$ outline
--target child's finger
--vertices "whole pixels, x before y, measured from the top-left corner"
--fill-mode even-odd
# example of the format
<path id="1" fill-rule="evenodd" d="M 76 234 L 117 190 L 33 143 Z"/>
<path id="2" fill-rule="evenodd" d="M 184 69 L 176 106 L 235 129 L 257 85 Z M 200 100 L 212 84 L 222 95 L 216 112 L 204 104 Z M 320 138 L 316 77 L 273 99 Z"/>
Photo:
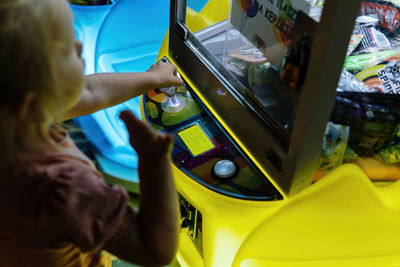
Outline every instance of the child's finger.
<path id="1" fill-rule="evenodd" d="M 180 78 L 176 76 L 175 77 L 175 82 L 174 83 L 179 86 L 179 85 L 183 85 L 183 80 Z"/>
<path id="2" fill-rule="evenodd" d="M 171 64 L 171 65 L 173 68 L 173 74 L 175 78 L 175 85 L 183 85 L 183 81 L 180 76 L 180 75 L 177 70 L 177 67 L 175 65 Z"/>
<path id="3" fill-rule="evenodd" d="M 126 123 L 131 121 L 132 122 L 133 122 L 138 119 L 133 115 L 133 113 L 131 111 L 127 110 L 120 112 L 119 118 L 125 122 Z"/>
<path id="4" fill-rule="evenodd" d="M 151 127 L 136 117 L 131 111 L 127 110 L 120 113 L 120 117 L 124 122 L 128 131 L 129 134 L 132 138 L 135 134 L 137 135 L 146 134 L 150 134 L 153 130 Z"/>
<path id="5" fill-rule="evenodd" d="M 129 133 L 133 133 L 135 126 L 138 122 L 139 121 L 134 114 L 130 111 L 129 110 L 125 110 L 120 113 L 119 118 L 124 122 L 127 129 Z"/>

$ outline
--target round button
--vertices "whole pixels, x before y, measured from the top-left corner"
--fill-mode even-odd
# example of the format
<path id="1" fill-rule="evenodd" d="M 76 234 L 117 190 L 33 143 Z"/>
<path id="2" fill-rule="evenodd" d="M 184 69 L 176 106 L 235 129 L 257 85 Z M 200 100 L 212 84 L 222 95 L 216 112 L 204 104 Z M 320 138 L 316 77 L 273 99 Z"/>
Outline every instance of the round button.
<path id="1" fill-rule="evenodd" d="M 235 163 L 229 160 L 223 160 L 219 161 L 213 166 L 212 171 L 214 175 L 218 178 L 224 179 L 233 177 L 237 172 L 237 167 Z"/>

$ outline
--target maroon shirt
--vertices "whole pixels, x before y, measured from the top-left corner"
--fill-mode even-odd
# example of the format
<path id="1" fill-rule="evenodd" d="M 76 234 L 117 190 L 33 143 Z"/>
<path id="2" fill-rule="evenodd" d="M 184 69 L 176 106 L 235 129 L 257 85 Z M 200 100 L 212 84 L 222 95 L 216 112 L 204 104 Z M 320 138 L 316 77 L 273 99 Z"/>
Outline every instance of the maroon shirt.
<path id="1" fill-rule="evenodd" d="M 106 184 L 90 160 L 82 153 L 76 147 L 65 131 L 53 131 L 52 138 L 63 149 L 58 149 L 49 145 L 44 148 L 23 156 L 17 163 L 0 166 L 0 266 L 96 266 L 111 266 L 109 261 L 101 258 L 99 253 L 102 249 L 112 247 L 125 232 L 133 217 L 133 211 L 128 205 L 128 198 L 125 190 L 117 186 L 111 187 Z"/>

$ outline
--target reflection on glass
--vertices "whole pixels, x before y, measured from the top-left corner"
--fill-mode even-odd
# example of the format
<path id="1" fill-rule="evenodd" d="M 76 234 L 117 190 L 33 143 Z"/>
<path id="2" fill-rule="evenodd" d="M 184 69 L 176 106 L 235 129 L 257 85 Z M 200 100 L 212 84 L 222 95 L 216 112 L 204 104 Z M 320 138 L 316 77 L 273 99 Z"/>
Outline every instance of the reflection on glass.
<path id="1" fill-rule="evenodd" d="M 247 0 L 231 0 L 230 20 L 207 27 L 195 34 L 202 43 L 246 89 L 237 89 L 260 114 L 275 127 L 280 127 L 279 131 L 289 138 L 294 124 L 296 108 L 306 73 L 314 31 L 322 11 L 321 1 L 309 1 L 305 0 L 293 1 L 285 0 L 275 1 L 261 0 L 257 1 Z"/>

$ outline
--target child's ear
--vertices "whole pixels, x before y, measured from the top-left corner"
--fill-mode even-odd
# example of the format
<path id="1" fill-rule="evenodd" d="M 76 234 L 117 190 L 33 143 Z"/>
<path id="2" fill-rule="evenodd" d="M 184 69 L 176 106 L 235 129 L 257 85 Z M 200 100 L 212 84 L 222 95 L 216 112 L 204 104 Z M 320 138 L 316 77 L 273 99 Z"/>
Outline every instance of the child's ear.
<path id="1" fill-rule="evenodd" d="M 18 119 L 22 122 L 26 121 L 29 117 L 30 112 L 32 112 L 33 101 L 34 103 L 36 96 L 33 92 L 31 92 L 26 95 L 25 95 L 18 108 Z"/>

